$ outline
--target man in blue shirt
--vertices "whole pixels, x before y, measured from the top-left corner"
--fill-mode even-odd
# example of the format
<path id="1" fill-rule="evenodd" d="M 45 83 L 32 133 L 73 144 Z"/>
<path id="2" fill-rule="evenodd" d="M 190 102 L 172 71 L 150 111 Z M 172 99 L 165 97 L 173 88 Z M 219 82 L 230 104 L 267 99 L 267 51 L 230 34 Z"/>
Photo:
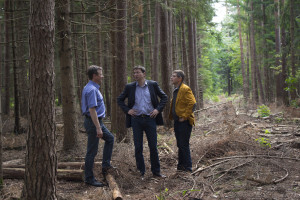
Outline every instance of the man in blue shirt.
<path id="1" fill-rule="evenodd" d="M 114 137 L 105 126 L 102 121 L 105 116 L 105 106 L 104 102 L 103 97 L 99 90 L 101 82 L 104 77 L 102 73 L 102 67 L 93 65 L 88 68 L 87 74 L 89 78 L 89 82 L 87 84 L 84 88 L 82 94 L 81 107 L 83 115 L 85 116 L 84 125 L 88 135 L 87 151 L 85 159 L 85 182 L 90 185 L 100 187 L 104 186 L 104 184 L 96 180 L 94 176 L 93 171 L 94 159 L 97 154 L 98 150 L 99 138 L 102 138 L 105 142 L 103 150 L 102 173 L 106 174 L 108 169 L 112 168 L 110 164 L 112 153 L 114 141 Z"/>
<path id="2" fill-rule="evenodd" d="M 135 149 L 135 155 L 137 168 L 140 172 L 142 179 L 145 173 L 145 166 L 143 154 L 143 131 L 145 131 L 150 151 L 151 170 L 154 176 L 159 177 L 166 177 L 160 173 L 160 166 L 158 153 L 157 146 L 157 138 L 156 125 L 163 125 L 163 119 L 161 113 L 164 107 L 167 102 L 167 95 L 163 92 L 155 81 L 145 80 L 145 68 L 141 66 L 137 66 L 133 69 L 135 81 L 126 85 L 124 90 L 117 99 L 118 104 L 126 114 L 126 124 L 127 128 L 132 126 L 133 132 L 134 141 Z M 125 104 L 125 99 L 128 98 L 128 105 Z M 158 96 L 161 99 L 158 102 Z"/>

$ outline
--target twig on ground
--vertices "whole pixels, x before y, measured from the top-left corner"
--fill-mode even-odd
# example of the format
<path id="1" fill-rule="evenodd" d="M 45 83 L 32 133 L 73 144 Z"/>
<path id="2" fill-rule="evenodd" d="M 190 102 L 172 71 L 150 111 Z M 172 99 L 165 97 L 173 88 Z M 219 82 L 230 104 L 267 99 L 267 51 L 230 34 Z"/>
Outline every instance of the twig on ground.
<path id="1" fill-rule="evenodd" d="M 229 161 L 230 159 L 226 160 L 224 160 L 220 162 L 216 163 L 213 164 L 205 167 L 199 168 L 195 171 L 192 173 L 190 174 L 193 175 L 195 174 L 203 171 L 210 168 L 223 163 Z"/>
<path id="2" fill-rule="evenodd" d="M 217 182 L 230 171 L 245 165 L 253 161 L 254 159 L 251 160 L 246 162 L 245 162 L 236 166 L 226 170 L 219 173 L 217 174 L 223 173 L 225 174 L 223 174 L 213 181 L 215 184 Z"/>
<path id="3" fill-rule="evenodd" d="M 273 156 L 267 155 L 239 155 L 241 156 L 237 156 L 225 157 L 212 159 L 212 161 L 220 160 L 224 160 L 228 161 L 228 159 L 231 160 L 229 159 L 243 158 L 247 158 L 251 157 L 256 158 L 268 158 L 283 159 L 298 161 L 300 161 L 300 159 L 296 158 L 286 157 Z"/>

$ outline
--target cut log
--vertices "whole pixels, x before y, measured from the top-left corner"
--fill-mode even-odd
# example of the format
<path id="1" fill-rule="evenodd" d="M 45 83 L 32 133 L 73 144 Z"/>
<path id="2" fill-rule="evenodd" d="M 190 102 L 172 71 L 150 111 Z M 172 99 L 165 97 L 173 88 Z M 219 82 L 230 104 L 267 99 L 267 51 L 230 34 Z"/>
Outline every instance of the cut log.
<path id="1" fill-rule="evenodd" d="M 85 164 L 84 162 L 59 162 L 58 165 L 58 169 L 79 169 L 84 170 Z M 25 168 L 25 165 L 23 164 L 17 164 L 16 162 L 12 162 L 6 161 L 8 162 L 4 162 L 3 165 L 4 168 Z M 95 161 L 94 166 L 101 166 L 101 162 L 96 162 Z"/>
<path id="2" fill-rule="evenodd" d="M 118 186 L 118 185 L 115 180 L 112 174 L 108 173 L 105 177 L 108 183 L 111 190 L 112 190 L 113 198 L 115 200 L 122 200 L 123 198 Z"/>
<path id="3" fill-rule="evenodd" d="M 84 179 L 84 171 L 82 170 L 74 170 L 58 169 L 57 172 L 57 178 L 62 180 L 75 181 L 83 181 Z M 3 178 L 6 179 L 24 179 L 25 169 L 23 168 L 3 168 Z"/>

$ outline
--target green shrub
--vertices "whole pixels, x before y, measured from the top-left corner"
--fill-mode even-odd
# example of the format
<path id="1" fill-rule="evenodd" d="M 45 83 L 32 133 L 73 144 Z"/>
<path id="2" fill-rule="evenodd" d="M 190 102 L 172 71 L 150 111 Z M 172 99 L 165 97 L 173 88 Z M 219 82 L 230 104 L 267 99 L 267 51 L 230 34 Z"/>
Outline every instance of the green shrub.
<path id="1" fill-rule="evenodd" d="M 258 113 L 260 117 L 266 117 L 270 115 L 270 111 L 269 107 L 265 105 L 262 105 L 258 107 Z"/>
<path id="2" fill-rule="evenodd" d="M 254 139 L 259 142 L 259 144 L 263 147 L 267 147 L 271 148 L 271 143 L 270 145 L 269 139 L 263 138 L 265 137 L 261 137 L 257 139 Z"/>

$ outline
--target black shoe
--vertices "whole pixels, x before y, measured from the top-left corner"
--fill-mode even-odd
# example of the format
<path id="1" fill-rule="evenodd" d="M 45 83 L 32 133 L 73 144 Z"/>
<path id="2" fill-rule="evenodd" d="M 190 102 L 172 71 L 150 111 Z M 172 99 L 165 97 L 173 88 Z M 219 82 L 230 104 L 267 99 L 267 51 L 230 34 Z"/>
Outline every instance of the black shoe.
<path id="1" fill-rule="evenodd" d="M 153 173 L 153 176 L 156 177 L 162 178 L 166 178 L 166 176 L 160 173 Z"/>
<path id="2" fill-rule="evenodd" d="M 177 171 L 185 171 L 185 170 L 184 166 L 180 166 L 182 165 L 178 166 L 177 167 Z"/>
<path id="3" fill-rule="evenodd" d="M 102 174 L 105 175 L 111 170 L 113 169 L 117 169 L 115 168 L 117 167 L 110 166 L 102 168 Z"/>
<path id="4" fill-rule="evenodd" d="M 190 172 L 191 174 L 192 170 L 191 168 L 186 168 L 185 170 L 186 172 Z"/>
<path id="5" fill-rule="evenodd" d="M 95 180 L 96 181 L 86 182 L 85 181 L 86 184 L 97 187 L 102 187 L 106 186 L 102 183 Z"/>

